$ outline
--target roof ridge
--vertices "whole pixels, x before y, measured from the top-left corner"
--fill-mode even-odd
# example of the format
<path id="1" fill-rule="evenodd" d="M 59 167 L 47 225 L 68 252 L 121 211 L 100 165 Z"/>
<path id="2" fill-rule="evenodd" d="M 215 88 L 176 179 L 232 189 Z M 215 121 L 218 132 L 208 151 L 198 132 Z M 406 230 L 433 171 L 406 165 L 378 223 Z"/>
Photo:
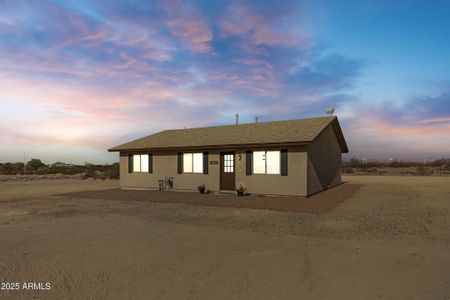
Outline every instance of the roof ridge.
<path id="1" fill-rule="evenodd" d="M 338 117 L 334 116 L 323 116 L 321 117 L 314 117 L 299 119 L 278 120 L 277 120 L 262 122 L 254 123 L 256 122 L 250 123 L 240 123 L 237 125 L 233 124 L 221 125 L 215 125 L 199 127 L 183 128 L 174 129 L 170 129 L 164 130 L 165 131 L 171 131 L 186 130 L 201 129 L 208 128 L 229 127 L 243 126 L 256 125 L 266 124 L 279 123 L 287 122 L 302 121 L 310 120 L 325 119 L 330 119 L 330 121 Z"/>

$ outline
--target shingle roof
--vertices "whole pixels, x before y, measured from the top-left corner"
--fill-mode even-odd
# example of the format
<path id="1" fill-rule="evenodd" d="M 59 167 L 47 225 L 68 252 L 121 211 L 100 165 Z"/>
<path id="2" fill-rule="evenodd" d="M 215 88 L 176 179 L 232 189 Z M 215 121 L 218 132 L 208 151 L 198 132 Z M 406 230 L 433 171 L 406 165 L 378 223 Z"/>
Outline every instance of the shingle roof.
<path id="1" fill-rule="evenodd" d="M 312 142 L 328 125 L 332 125 L 341 146 L 342 152 L 349 152 L 337 119 L 336 117 L 320 117 L 315 118 L 245 124 L 196 128 L 169 130 L 162 131 L 109 149 L 109 151 L 143 150 L 158 149 L 156 150 L 190 148 L 201 148 L 235 146 L 256 145 L 261 144 L 265 145 L 288 144 L 307 144 Z"/>

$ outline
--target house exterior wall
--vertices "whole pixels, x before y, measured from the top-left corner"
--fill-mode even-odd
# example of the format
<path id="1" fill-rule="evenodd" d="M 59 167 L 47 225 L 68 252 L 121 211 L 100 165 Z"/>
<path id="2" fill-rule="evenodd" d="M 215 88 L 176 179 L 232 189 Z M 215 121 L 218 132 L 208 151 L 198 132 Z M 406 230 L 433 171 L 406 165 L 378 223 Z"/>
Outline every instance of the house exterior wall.
<path id="1" fill-rule="evenodd" d="M 308 146 L 307 152 L 308 156 L 307 165 L 307 196 L 321 191 L 329 187 L 337 185 L 341 183 L 341 149 L 335 134 L 333 130 L 332 126 L 328 126 L 314 141 L 313 143 Z"/>
<path id="2" fill-rule="evenodd" d="M 236 152 L 236 154 L 241 154 L 242 160 L 237 162 L 236 182 L 237 188 L 241 184 L 248 188 L 248 192 L 251 193 L 273 195 L 300 196 L 307 196 L 307 156 L 306 147 L 299 147 L 297 148 L 288 148 L 288 175 L 286 176 L 265 174 L 253 174 L 250 176 L 246 175 L 246 156 L 245 150 Z M 263 149 L 266 150 L 282 150 L 279 148 L 277 149 Z M 256 151 L 259 149 L 251 149 Z"/>
<path id="3" fill-rule="evenodd" d="M 208 174 L 191 173 L 187 174 L 177 174 L 177 152 L 153 152 L 153 173 L 128 173 L 128 153 L 120 153 L 120 186 L 123 188 L 141 188 L 158 189 L 159 185 L 158 180 L 164 179 L 164 177 L 173 177 L 173 189 L 178 190 L 195 190 L 199 184 L 205 184 L 207 189 L 215 191 L 219 191 L 219 184 L 220 172 L 219 165 L 209 165 Z M 220 161 L 220 152 L 215 152 L 209 151 L 209 161 L 215 160 Z"/>
<path id="4" fill-rule="evenodd" d="M 177 152 L 153 152 L 153 173 L 128 173 L 128 153 L 124 152 L 120 153 L 120 184 L 122 188 L 139 188 L 158 189 L 158 180 L 163 179 L 167 176 L 173 178 L 173 190 L 195 190 L 198 185 L 204 183 L 207 189 L 214 191 L 220 191 L 220 152 L 226 152 L 231 150 L 218 151 L 208 151 L 209 157 L 209 162 L 217 160 L 218 164 L 208 164 L 208 174 L 177 174 Z M 262 149 L 249 149 L 235 150 L 235 176 L 236 188 L 241 184 L 248 188 L 248 193 L 264 194 L 298 196 L 307 196 L 307 147 L 297 147 L 295 148 L 288 148 L 288 176 L 274 175 L 262 175 L 258 174 L 246 175 L 246 150 L 281 150 L 280 148 Z"/>

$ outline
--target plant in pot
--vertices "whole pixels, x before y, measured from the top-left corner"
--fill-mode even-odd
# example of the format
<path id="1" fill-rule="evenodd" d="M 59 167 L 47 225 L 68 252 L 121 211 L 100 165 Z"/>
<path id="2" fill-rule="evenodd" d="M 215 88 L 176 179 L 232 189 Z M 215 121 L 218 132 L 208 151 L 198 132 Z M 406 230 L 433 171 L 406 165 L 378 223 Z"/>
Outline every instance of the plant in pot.
<path id="1" fill-rule="evenodd" d="M 248 189 L 241 184 L 239 188 L 235 191 L 237 191 L 237 195 L 240 196 L 246 195 L 245 194 L 245 193 L 247 190 Z"/>
<path id="2" fill-rule="evenodd" d="M 206 190 L 205 184 L 201 184 L 197 186 L 197 190 L 202 194 L 204 194 Z"/>

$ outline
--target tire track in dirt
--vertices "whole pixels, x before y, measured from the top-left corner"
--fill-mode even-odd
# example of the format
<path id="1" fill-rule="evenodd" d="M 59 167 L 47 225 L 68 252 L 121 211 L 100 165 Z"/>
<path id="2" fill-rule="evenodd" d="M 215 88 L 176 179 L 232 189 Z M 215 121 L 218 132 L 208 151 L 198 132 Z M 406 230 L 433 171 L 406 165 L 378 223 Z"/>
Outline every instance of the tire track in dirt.
<path id="1" fill-rule="evenodd" d="M 110 278 L 107 270 L 103 268 L 95 270 L 85 271 L 88 268 L 80 267 L 88 263 L 83 258 L 87 255 L 84 246 L 80 246 L 68 265 L 61 265 L 55 260 L 43 258 L 36 254 L 29 252 L 24 252 L 18 255 L 14 255 L 8 263 L 0 262 L 0 277 L 3 282 L 19 282 L 21 285 L 25 282 L 50 282 L 51 286 L 51 291 L 40 291 L 26 290 L 10 291 L 9 295 L 19 298 L 29 299 L 31 296 L 40 298 L 42 295 L 44 299 L 50 298 L 53 299 L 109 299 L 108 285 Z"/>

